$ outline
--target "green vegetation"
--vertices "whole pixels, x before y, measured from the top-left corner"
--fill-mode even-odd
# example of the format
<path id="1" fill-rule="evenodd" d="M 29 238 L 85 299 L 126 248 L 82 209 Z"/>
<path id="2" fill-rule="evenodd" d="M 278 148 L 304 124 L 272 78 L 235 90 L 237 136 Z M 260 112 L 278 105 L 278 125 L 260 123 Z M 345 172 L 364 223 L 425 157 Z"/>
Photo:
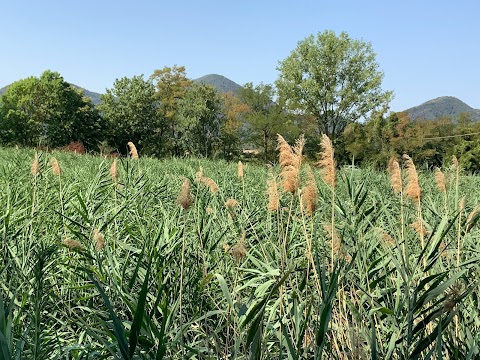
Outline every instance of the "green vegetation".
<path id="1" fill-rule="evenodd" d="M 281 132 L 290 141 L 302 134 L 306 134 L 305 155 L 314 161 L 321 149 L 317 141 L 324 133 L 334 141 L 339 165 L 372 166 L 381 170 L 390 157 L 408 153 L 424 169 L 448 165 L 452 155 L 456 156 L 464 169 L 472 173 L 480 170 L 480 133 L 478 111 L 452 97 L 439 98 L 400 113 L 387 113 L 392 93 L 382 89 L 383 76 L 370 43 L 350 38 L 347 34 L 327 31 L 305 38 L 278 67 L 280 73 L 275 85 L 247 83 L 242 87 L 219 75 L 210 75 L 194 80 L 187 78 L 185 66 L 167 66 L 156 70 L 146 79 L 143 75 L 117 79 L 112 87 L 90 101 L 81 89 L 64 81 L 58 72 L 46 71 L 38 78 L 32 77 L 21 80 L 0 91 L 0 145 L 17 146 L 117 155 L 127 155 L 127 142 L 133 142 L 142 156 L 152 156 L 160 158 L 193 156 L 229 160 L 256 158 L 258 162 L 273 163 L 277 160 L 274 151 L 276 134 Z"/>
<path id="2" fill-rule="evenodd" d="M 336 174 L 332 148 L 324 136 L 321 171 L 302 163 L 302 139 L 292 148 L 279 137 L 280 166 L 272 169 L 203 159 L 159 160 L 146 158 L 113 160 L 68 153 L 40 153 L 37 159 L 32 151 L 0 148 L 0 229 L 2 258 L 0 264 L 0 358 L 47 359 L 164 359 L 203 358 L 266 359 L 339 358 L 421 359 L 428 358 L 472 359 L 479 357 L 480 325 L 479 307 L 478 226 L 479 178 L 462 174 L 460 167 L 446 168 L 434 176 L 421 172 L 417 183 L 413 162 L 406 158 L 402 187 L 400 168 L 392 161 L 391 180 L 385 171 L 347 168 Z"/>

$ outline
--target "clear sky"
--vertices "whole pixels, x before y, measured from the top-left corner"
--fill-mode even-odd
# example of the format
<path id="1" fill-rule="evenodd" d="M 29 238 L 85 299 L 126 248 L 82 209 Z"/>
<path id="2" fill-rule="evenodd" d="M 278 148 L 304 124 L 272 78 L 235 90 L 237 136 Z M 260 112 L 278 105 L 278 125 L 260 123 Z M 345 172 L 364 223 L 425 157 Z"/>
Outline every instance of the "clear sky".
<path id="1" fill-rule="evenodd" d="M 287 57 L 301 39 L 325 30 L 345 31 L 353 38 L 371 42 L 381 69 L 385 75 L 382 88 L 395 91 L 395 97 L 391 104 L 391 110 L 400 111 L 439 96 L 456 96 L 474 108 L 480 108 L 480 0 L 408 0 L 404 1 L 304 0 L 183 1 L 63 0 L 0 0 L 0 21 L 2 32 L 0 47 L 0 87 L 31 75 L 38 76 L 46 69 L 57 71 L 68 81 L 93 91 L 103 93 L 106 88 L 111 88 L 116 78 L 143 74 L 147 77 L 156 69 L 176 64 L 186 66 L 187 77 L 194 78 L 213 73 L 223 75 L 238 83 L 273 83 L 278 76 L 277 67 L 279 61 Z"/>

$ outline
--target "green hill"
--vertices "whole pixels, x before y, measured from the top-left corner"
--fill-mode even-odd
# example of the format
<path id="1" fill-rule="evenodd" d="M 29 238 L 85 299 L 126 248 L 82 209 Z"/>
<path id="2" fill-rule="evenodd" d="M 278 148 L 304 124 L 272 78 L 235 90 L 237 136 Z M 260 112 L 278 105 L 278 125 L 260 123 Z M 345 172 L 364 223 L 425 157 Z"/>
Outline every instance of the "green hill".
<path id="1" fill-rule="evenodd" d="M 214 86 L 218 92 L 223 93 L 229 92 L 236 93 L 242 86 L 227 78 L 221 75 L 213 74 L 209 74 L 194 80 L 196 82 L 202 83 Z"/>
<path id="2" fill-rule="evenodd" d="M 471 107 L 462 101 L 455 97 L 449 96 L 443 96 L 428 101 L 422 104 L 406 110 L 411 120 L 430 120 L 445 117 L 450 117 L 455 120 L 460 113 L 468 113 L 472 118 L 475 121 L 480 119 L 480 110 Z"/>

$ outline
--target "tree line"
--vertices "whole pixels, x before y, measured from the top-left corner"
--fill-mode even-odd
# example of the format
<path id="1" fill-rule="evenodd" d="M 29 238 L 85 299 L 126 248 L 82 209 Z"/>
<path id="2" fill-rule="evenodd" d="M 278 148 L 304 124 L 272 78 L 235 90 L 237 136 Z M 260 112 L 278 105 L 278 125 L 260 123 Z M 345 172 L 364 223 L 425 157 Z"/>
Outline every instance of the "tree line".
<path id="1" fill-rule="evenodd" d="M 190 155 L 231 159 L 238 158 L 244 149 L 254 149 L 265 162 L 274 160 L 276 133 L 282 133 L 290 141 L 302 133 L 307 134 L 306 154 L 314 159 L 319 149 L 318 140 L 324 133 L 334 141 L 339 163 L 371 164 L 382 167 L 393 154 L 410 153 L 415 160 L 428 166 L 441 166 L 446 158 L 456 155 L 467 169 L 474 171 L 479 168 L 477 153 L 480 149 L 479 125 L 463 114 L 457 119 L 438 119 L 434 121 L 410 121 L 406 113 L 388 113 L 388 105 L 394 93 L 381 89 L 383 76 L 370 43 L 350 38 L 346 33 L 336 34 L 329 30 L 303 39 L 285 60 L 280 61 L 278 66 L 279 76 L 275 84 L 246 84 L 236 93 L 219 93 L 212 86 L 195 82 L 187 77 L 185 67 L 176 65 L 156 70 L 147 79 L 142 75 L 118 79 L 101 97 L 101 103 L 96 106 L 78 89 L 67 83 L 59 73 L 47 70 L 39 77 L 31 77 L 13 83 L 0 98 L 0 141 L 2 145 L 39 146 L 54 148 L 64 147 L 73 142 L 81 142 L 88 151 L 127 153 L 126 143 L 132 141 L 143 155 L 161 157 Z"/>

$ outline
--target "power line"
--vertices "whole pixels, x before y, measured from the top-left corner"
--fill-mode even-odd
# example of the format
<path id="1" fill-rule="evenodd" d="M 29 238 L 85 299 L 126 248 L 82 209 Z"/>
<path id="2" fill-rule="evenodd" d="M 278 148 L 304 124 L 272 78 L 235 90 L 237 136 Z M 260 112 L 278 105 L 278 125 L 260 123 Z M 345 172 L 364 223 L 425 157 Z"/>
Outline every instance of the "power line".
<path id="1" fill-rule="evenodd" d="M 476 135 L 480 134 L 480 132 L 477 132 L 473 133 L 461 134 L 453 135 L 438 137 L 428 137 L 423 139 L 425 140 L 433 140 L 449 138 L 461 137 L 465 136 Z"/>

